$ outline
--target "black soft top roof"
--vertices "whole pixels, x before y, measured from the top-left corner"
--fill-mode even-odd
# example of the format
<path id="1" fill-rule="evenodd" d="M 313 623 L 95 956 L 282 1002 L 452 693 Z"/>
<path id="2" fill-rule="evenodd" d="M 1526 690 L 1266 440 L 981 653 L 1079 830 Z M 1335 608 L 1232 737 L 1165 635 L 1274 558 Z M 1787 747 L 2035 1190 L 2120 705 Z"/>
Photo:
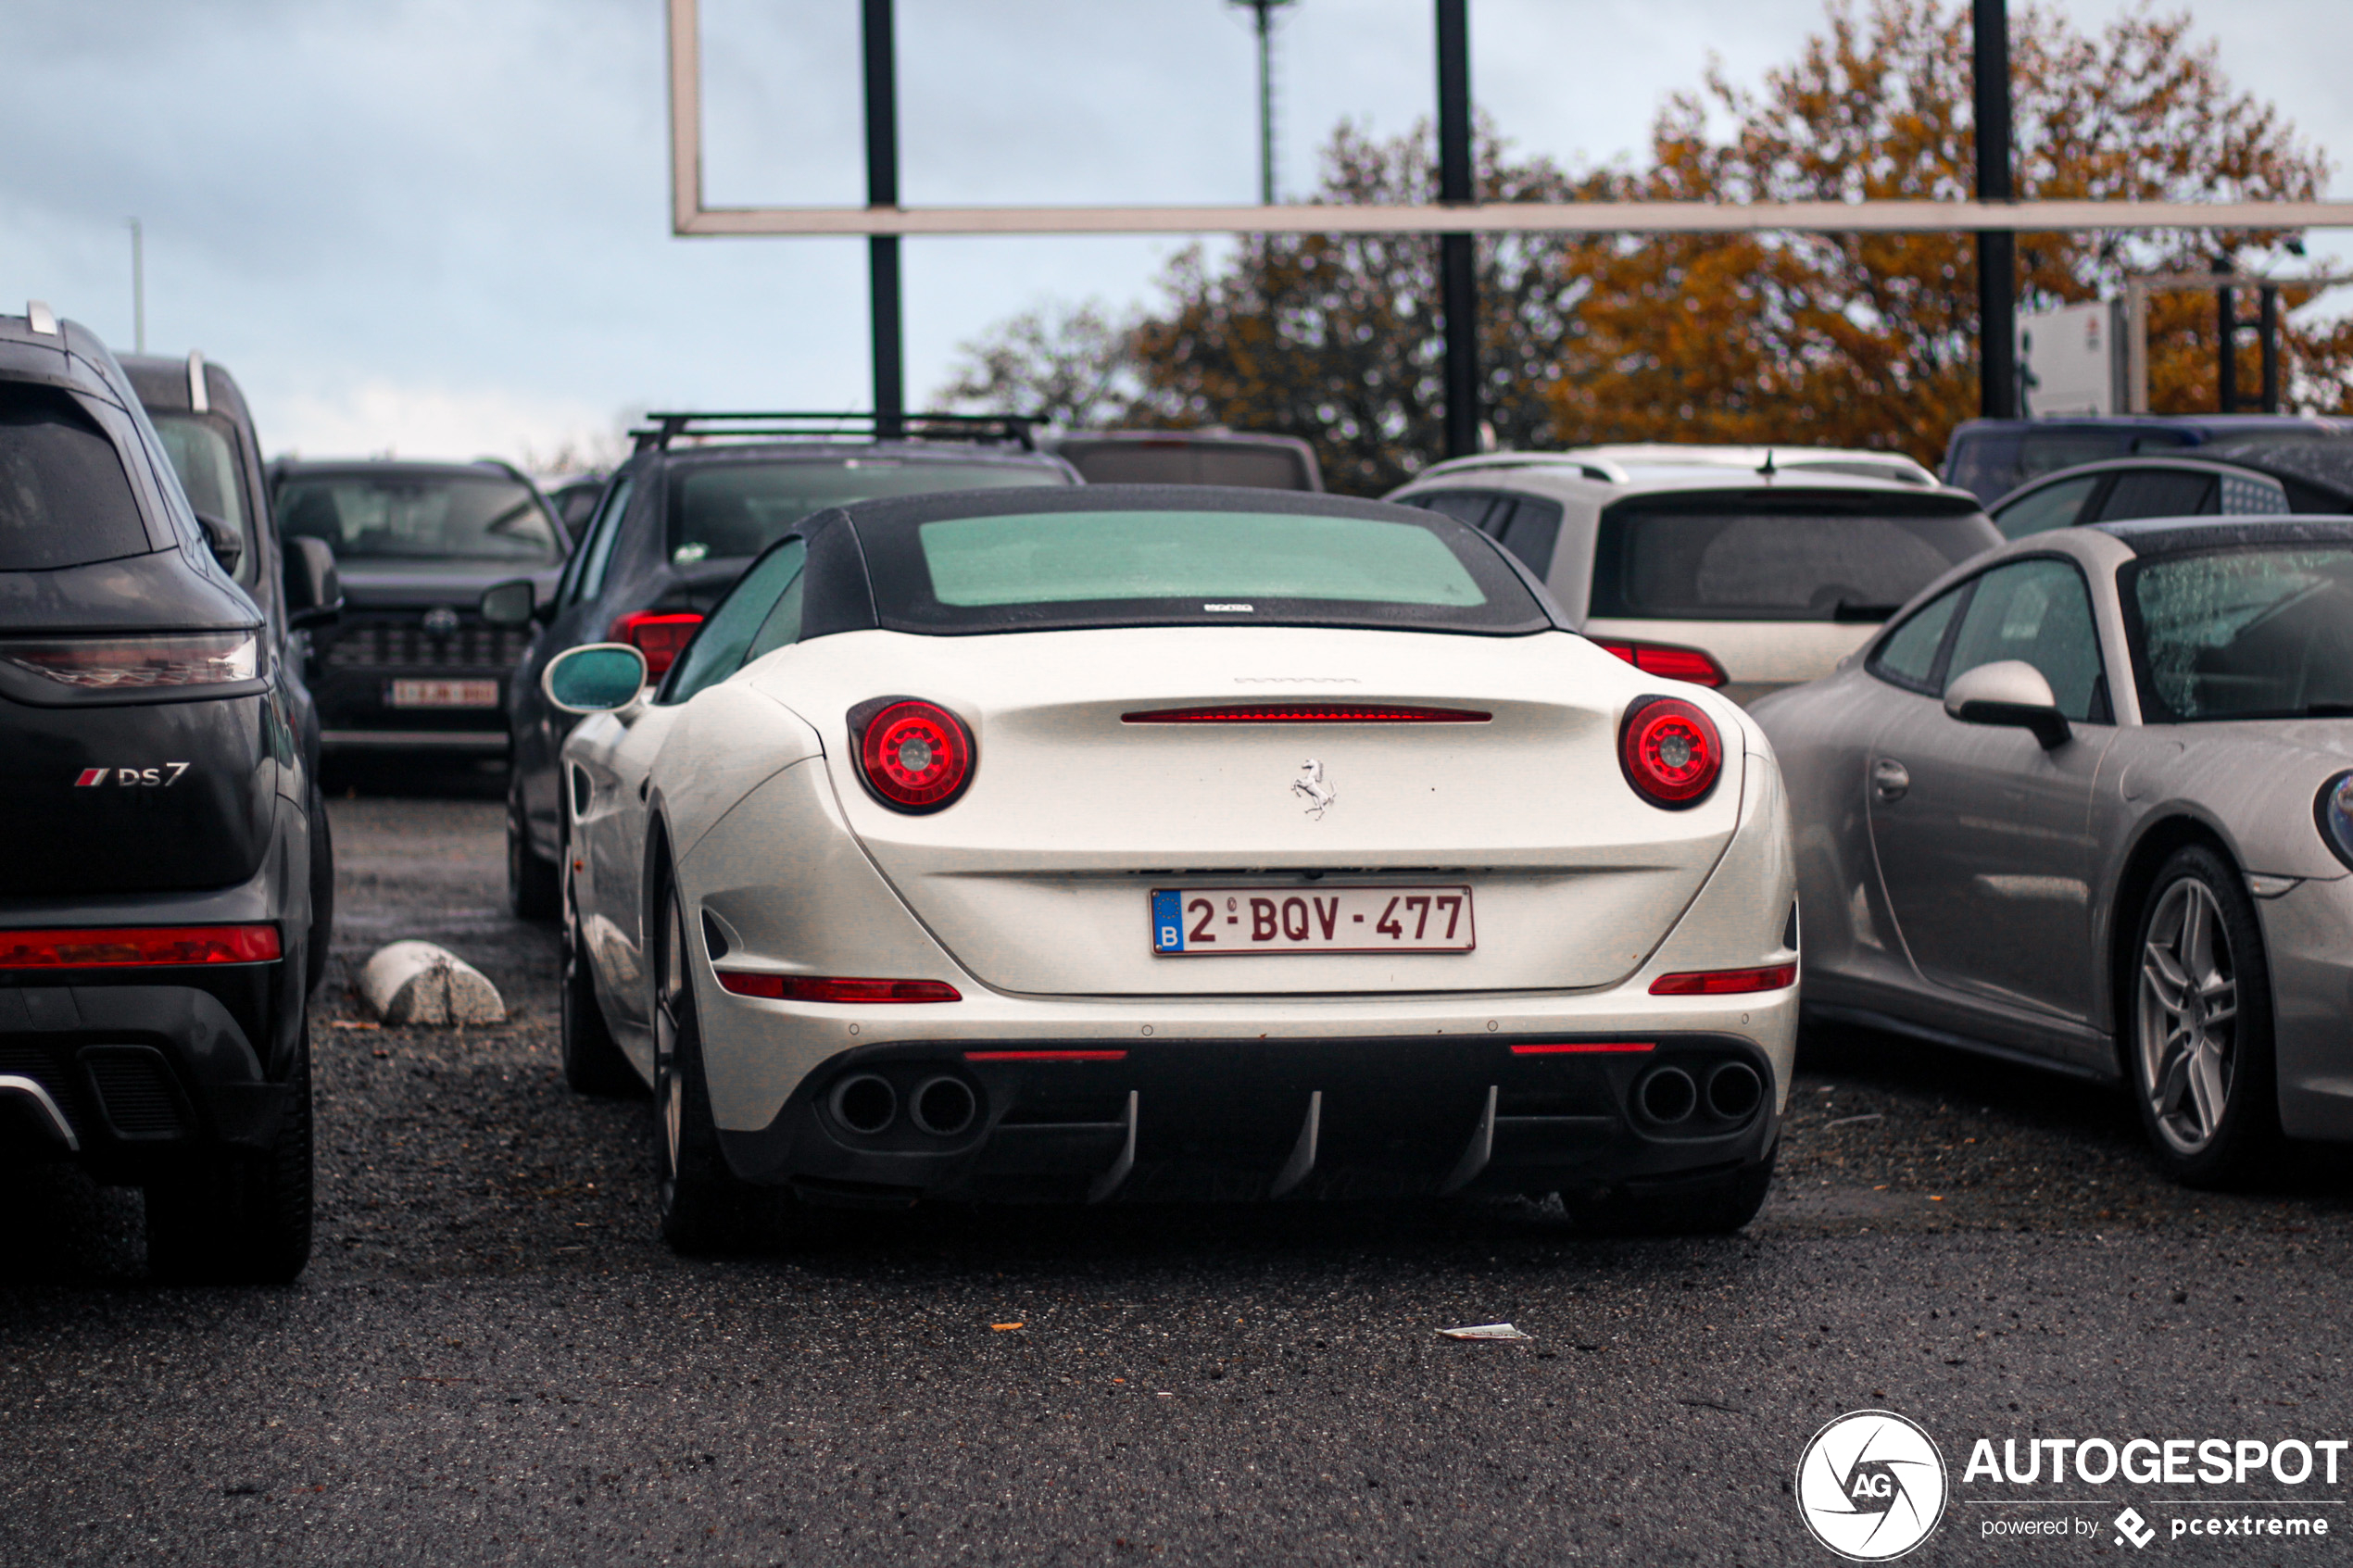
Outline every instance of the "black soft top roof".
<path id="1" fill-rule="evenodd" d="M 996 516 L 1103 512 L 1231 513 L 1355 518 L 1416 527 L 1442 539 L 1488 592 L 1495 612 L 1481 624 L 1432 622 L 1428 629 L 1511 635 L 1570 628 L 1540 583 L 1488 537 L 1445 515 L 1415 508 L 1316 493 L 1187 485 L 1091 485 L 1063 489 L 984 490 L 879 499 L 816 513 L 786 533 L 807 539 L 809 554 L 803 588 L 803 639 L 854 630 L 891 629 L 939 635 L 1123 624 L 1233 624 L 1210 615 L 1175 610 L 1155 601 L 1133 601 L 1139 608 L 1108 614 L 1076 606 L 1065 612 L 1026 606 L 953 624 L 914 621 L 894 608 L 901 594 L 894 574 L 907 572 L 924 523 Z M 1350 625 L 1405 629 L 1412 616 L 1375 616 L 1369 609 L 1286 614 L 1267 623 Z"/>

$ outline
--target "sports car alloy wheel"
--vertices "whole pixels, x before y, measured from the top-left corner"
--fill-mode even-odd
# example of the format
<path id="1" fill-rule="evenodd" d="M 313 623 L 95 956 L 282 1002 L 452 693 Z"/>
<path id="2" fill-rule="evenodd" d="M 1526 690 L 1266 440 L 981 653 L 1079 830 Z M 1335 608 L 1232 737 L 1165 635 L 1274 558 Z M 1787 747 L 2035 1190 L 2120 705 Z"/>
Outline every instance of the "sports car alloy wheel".
<path id="1" fill-rule="evenodd" d="M 665 889 L 656 933 L 655 1095 L 661 1170 L 658 1200 L 662 1236 L 674 1249 L 685 1252 L 726 1250 L 757 1240 L 761 1193 L 734 1176 L 719 1146 L 701 1069 L 700 1045 L 685 926 L 675 889 Z"/>
<path id="2" fill-rule="evenodd" d="M 576 899 L 567 884 L 563 897 L 561 985 L 560 996 L 560 1044 L 562 1067 L 568 1085 L 577 1092 L 602 1097 L 641 1094 L 645 1086 L 612 1035 L 599 1002 L 578 918 Z"/>
<path id="3" fill-rule="evenodd" d="M 2277 1135 L 2270 1058 L 2269 1007 L 2254 914 L 2229 867 L 2209 849 L 2195 847 L 2177 852 L 2158 875 L 2140 931 L 2136 998 L 2132 1017 L 2132 1060 L 2140 1109 L 2159 1153 L 2179 1178 L 2204 1185 L 2223 1182 L 2241 1173 Z"/>

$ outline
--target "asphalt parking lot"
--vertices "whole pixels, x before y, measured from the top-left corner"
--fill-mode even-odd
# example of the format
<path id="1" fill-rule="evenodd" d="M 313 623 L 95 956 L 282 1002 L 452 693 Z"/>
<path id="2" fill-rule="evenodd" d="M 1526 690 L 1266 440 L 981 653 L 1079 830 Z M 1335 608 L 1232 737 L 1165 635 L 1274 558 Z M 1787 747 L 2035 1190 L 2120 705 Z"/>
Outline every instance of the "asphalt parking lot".
<path id="1" fill-rule="evenodd" d="M 139 1197 L 59 1174 L 16 1180 L 0 1211 L 0 1562 L 1831 1562 L 1801 1526 L 1786 1484 L 1808 1434 L 1842 1411 L 1898 1410 L 1946 1441 L 1957 1501 L 1916 1561 L 1993 1561 L 2119 1550 L 2108 1544 L 1988 1539 L 1949 1438 L 2061 1434 L 2329 1435 L 2350 1418 L 2341 1325 L 2353 1309 L 2353 1181 L 2322 1157 L 2251 1196 L 2194 1195 L 2162 1183 L 2126 1110 L 2101 1093 L 1870 1035 L 1806 1041 L 1777 1190 L 1761 1220 L 1736 1238 L 1645 1243 L 1585 1240 L 1530 1206 L 961 1212 L 905 1216 L 813 1254 L 678 1261 L 653 1236 L 648 1107 L 570 1095 L 555 1062 L 555 935 L 505 917 L 496 781 L 424 773 L 375 778 L 334 806 L 341 883 L 336 966 L 313 1010 L 321 1140 L 317 1247 L 308 1273 L 287 1290 L 156 1290 L 142 1280 Z M 510 998 L 510 1022 L 483 1031 L 388 1031 L 367 1022 L 348 978 L 376 944 L 408 935 L 442 940 L 484 969 Z M 1437 1329 L 1504 1319 L 1530 1334 L 1524 1343 L 1453 1343 Z M 2203 1549 L 2233 1562 L 2327 1559 L 2218 1541 Z"/>

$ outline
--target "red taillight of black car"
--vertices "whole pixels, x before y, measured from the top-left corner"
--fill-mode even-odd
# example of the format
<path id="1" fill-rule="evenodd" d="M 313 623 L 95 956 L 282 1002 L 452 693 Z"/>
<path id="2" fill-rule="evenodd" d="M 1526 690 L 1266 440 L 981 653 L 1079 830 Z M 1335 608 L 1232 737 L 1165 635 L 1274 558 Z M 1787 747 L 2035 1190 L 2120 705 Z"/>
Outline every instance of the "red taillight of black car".
<path id="1" fill-rule="evenodd" d="M 895 809 L 912 813 L 932 812 L 951 804 L 970 783 L 977 758 L 973 737 L 962 721 L 939 705 L 920 699 L 898 698 L 862 707 L 850 715 L 861 778 L 878 800 Z"/>
<path id="2" fill-rule="evenodd" d="M 259 923 L 190 927 L 87 928 L 0 931 L 0 970 L 49 970 L 254 963 L 276 961 L 283 956 L 279 932 L 275 925 Z"/>
<path id="3" fill-rule="evenodd" d="M 1723 745 L 1716 725 L 1698 706 L 1677 697 L 1655 696 L 1638 699 L 1629 709 L 1621 724 L 1618 753 L 1625 776 L 1638 794 L 1663 809 L 1679 809 L 1697 805 L 1709 795 L 1721 773 L 1724 762 Z"/>
<path id="4" fill-rule="evenodd" d="M 697 632 L 704 617 L 693 612 L 637 611 L 623 615 L 612 623 L 607 641 L 633 646 L 644 655 L 649 678 L 664 674 Z"/>

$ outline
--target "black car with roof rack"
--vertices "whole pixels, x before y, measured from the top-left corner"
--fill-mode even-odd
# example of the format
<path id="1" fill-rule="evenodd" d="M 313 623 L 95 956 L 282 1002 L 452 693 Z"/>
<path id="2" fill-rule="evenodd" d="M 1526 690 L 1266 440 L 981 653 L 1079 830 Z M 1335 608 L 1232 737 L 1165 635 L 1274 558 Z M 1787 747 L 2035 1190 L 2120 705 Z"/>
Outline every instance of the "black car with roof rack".
<path id="1" fill-rule="evenodd" d="M 283 582 L 247 586 L 233 574 L 261 540 L 197 516 L 127 374 L 94 334 L 38 306 L 0 320 L 0 784 L 13 812 L 8 852 L 0 856 L 0 1163 L 70 1160 L 105 1183 L 145 1185 L 150 1267 L 166 1277 L 283 1281 L 302 1269 L 311 1242 L 311 1107 L 306 1007 L 313 922 L 310 816 L 318 806 L 288 681 L 286 632 L 334 613 L 333 559 L 322 549 L 288 551 Z"/>
<path id="2" fill-rule="evenodd" d="M 508 832 L 510 899 L 518 914 L 543 919 L 560 909 L 561 814 L 558 794 L 558 752 L 574 720 L 549 706 L 539 684 L 546 663 L 569 647 L 610 640 L 638 647 L 658 678 L 748 564 L 803 517 L 853 501 L 959 490 L 1082 484 L 1071 464 L 1038 449 L 1031 419 L 1004 416 L 781 412 L 648 413 L 631 457 L 617 469 L 551 601 L 528 595 L 512 583 L 484 595 L 483 612 L 496 625 L 537 629 L 510 684 L 508 712 L 511 765 Z"/>
<path id="3" fill-rule="evenodd" d="M 321 539 L 336 551 L 348 608 L 338 625 L 312 638 L 310 676 L 327 752 L 473 753 L 495 757 L 507 750 L 504 684 L 525 648 L 527 633 L 484 622 L 477 607 L 483 588 L 525 573 L 542 597 L 551 595 L 568 555 L 568 535 L 532 481 L 511 465 L 493 459 L 466 462 L 280 459 L 271 469 L 279 525 L 289 537 Z"/>

